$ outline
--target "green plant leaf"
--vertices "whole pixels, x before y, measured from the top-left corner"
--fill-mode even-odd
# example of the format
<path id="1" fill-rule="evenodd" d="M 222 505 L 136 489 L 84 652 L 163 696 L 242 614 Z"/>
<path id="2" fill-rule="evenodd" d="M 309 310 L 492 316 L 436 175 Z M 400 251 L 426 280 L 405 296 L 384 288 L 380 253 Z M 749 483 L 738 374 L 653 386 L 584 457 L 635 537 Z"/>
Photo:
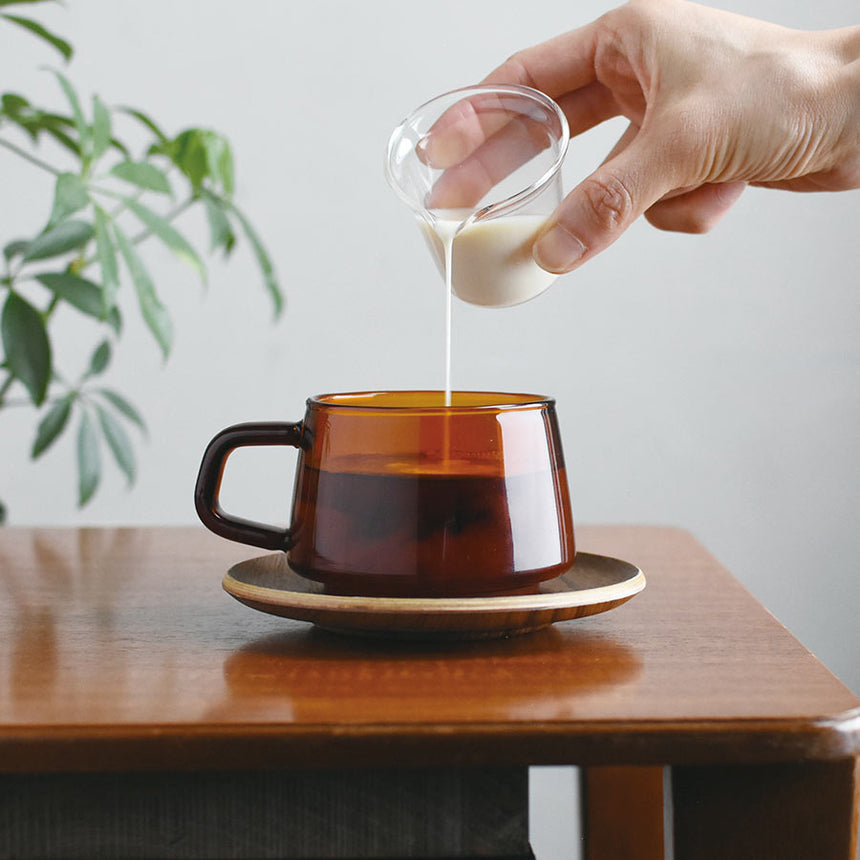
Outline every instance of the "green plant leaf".
<path id="1" fill-rule="evenodd" d="M 125 203 L 130 211 L 182 261 L 188 264 L 197 271 L 202 281 L 206 283 L 206 272 L 205 267 L 200 257 L 187 240 L 166 219 L 133 198 L 123 197 Z"/>
<path id="2" fill-rule="evenodd" d="M 80 159 L 81 153 L 81 149 L 77 142 L 59 126 L 53 125 L 45 125 L 42 130 L 70 152 L 76 157 Z"/>
<path id="3" fill-rule="evenodd" d="M 161 144 L 168 144 L 168 138 L 151 118 L 143 112 L 139 110 L 125 106 L 117 109 L 135 118 L 153 133 Z"/>
<path id="4" fill-rule="evenodd" d="M 234 164 L 231 146 L 227 145 L 224 150 L 221 157 L 221 165 L 220 169 L 225 196 L 232 197 L 235 185 L 234 174 Z"/>
<path id="5" fill-rule="evenodd" d="M 39 3 L 52 2 L 56 2 L 56 0 L 0 0 L 0 7 L 3 7 L 13 5 L 29 5 Z"/>
<path id="6" fill-rule="evenodd" d="M 59 437 L 67 425 L 75 395 L 70 393 L 55 403 L 41 421 L 38 426 L 36 436 L 31 453 L 31 459 L 36 459 L 48 449 Z"/>
<path id="7" fill-rule="evenodd" d="M 230 208 L 239 221 L 251 245 L 264 278 L 264 283 L 272 299 L 276 318 L 280 315 L 283 309 L 283 296 L 273 265 L 266 249 L 250 222 L 235 205 L 230 204 Z"/>
<path id="8" fill-rule="evenodd" d="M 122 330 L 122 318 L 118 307 L 114 305 L 108 312 L 105 320 L 108 325 L 114 332 L 118 337 Z"/>
<path id="9" fill-rule="evenodd" d="M 3 249 L 3 253 L 6 260 L 10 261 L 17 256 L 23 256 L 26 252 L 30 245 L 30 240 L 19 239 L 8 243 Z"/>
<path id="10" fill-rule="evenodd" d="M 62 54 L 67 63 L 71 58 L 73 53 L 73 48 L 68 42 L 47 30 L 39 23 L 30 19 L 4 13 L 1 17 L 22 27 L 45 41 L 51 45 Z"/>
<path id="11" fill-rule="evenodd" d="M 18 109 L 16 105 L 8 108 L 4 107 L 0 108 L 0 117 L 5 117 L 6 120 L 16 125 L 29 135 L 32 142 L 37 142 L 41 128 L 38 127 L 38 118 L 35 112 L 27 108 Z"/>
<path id="12" fill-rule="evenodd" d="M 92 226 L 88 223 L 75 219 L 69 219 L 42 233 L 32 241 L 23 259 L 27 262 L 55 257 L 82 247 L 93 237 L 94 233 Z"/>
<path id="13" fill-rule="evenodd" d="M 211 249 L 214 250 L 219 247 L 223 247 L 226 255 L 230 254 L 235 244 L 236 238 L 231 224 L 225 212 L 224 207 L 218 200 L 208 193 L 204 191 L 202 198 L 210 230 Z"/>
<path id="14" fill-rule="evenodd" d="M 172 344 L 173 332 L 172 322 L 166 309 L 158 299 L 152 280 L 142 260 L 128 238 L 118 225 L 114 224 L 114 231 L 119 249 L 134 284 L 143 318 L 159 345 L 165 358 L 169 355 Z"/>
<path id="15" fill-rule="evenodd" d="M 0 98 L 0 114 L 26 132 L 35 143 L 41 134 L 46 132 L 64 147 L 70 150 L 76 157 L 80 157 L 80 147 L 68 132 L 76 127 L 72 118 L 44 111 L 32 105 L 22 96 L 12 93 L 5 93 Z"/>
<path id="16" fill-rule="evenodd" d="M 7 368 L 25 386 L 33 403 L 38 406 L 44 402 L 51 376 L 52 359 L 50 343 L 42 314 L 18 294 L 10 291 L 0 315 L 0 329 Z"/>
<path id="17" fill-rule="evenodd" d="M 199 189 L 208 172 L 208 158 L 202 132 L 198 129 L 188 129 L 166 144 L 166 153 L 189 180 L 195 189 Z"/>
<path id="18" fill-rule="evenodd" d="M 145 434 L 147 433 L 147 428 L 143 418 L 136 408 L 125 398 L 113 389 L 103 388 L 99 388 L 95 392 L 109 403 L 117 411 L 134 424 Z"/>
<path id="19" fill-rule="evenodd" d="M 24 97 L 15 93 L 3 93 L 0 97 L 0 113 L 9 116 L 13 116 L 19 114 L 30 106 L 29 101 Z"/>
<path id="20" fill-rule="evenodd" d="M 111 357 L 111 347 L 109 341 L 105 340 L 97 347 L 92 356 L 90 362 L 89 367 L 86 373 L 86 377 L 90 377 L 102 374 L 109 364 Z"/>
<path id="21" fill-rule="evenodd" d="M 201 137 L 206 154 L 208 173 L 211 178 L 222 187 L 226 197 L 232 197 L 234 184 L 234 172 L 232 152 L 228 141 L 224 136 L 212 131 L 202 131 Z"/>
<path id="22" fill-rule="evenodd" d="M 82 410 L 77 439 L 77 455 L 79 496 L 78 503 L 81 508 L 88 503 L 97 489 L 101 476 L 101 461 L 98 435 L 94 424 L 88 412 Z"/>
<path id="23" fill-rule="evenodd" d="M 37 132 L 43 131 L 49 134 L 65 147 L 79 157 L 81 150 L 77 142 L 67 134 L 66 130 L 75 128 L 75 123 L 71 118 L 56 114 L 37 111 L 36 116 L 28 121 L 30 127 Z M 97 159 L 95 144 L 95 135 L 104 135 L 104 127 L 105 117 L 98 115 L 102 108 L 96 109 L 94 104 L 93 143 L 93 157 Z M 118 150 L 127 159 L 131 159 L 130 151 L 124 143 L 112 135 L 109 140 L 109 146 Z"/>
<path id="24" fill-rule="evenodd" d="M 94 205 L 96 250 L 102 277 L 102 292 L 104 307 L 106 313 L 115 307 L 117 293 L 119 288 L 119 276 L 114 243 L 109 230 L 110 217 L 100 206 Z"/>
<path id="25" fill-rule="evenodd" d="M 55 75 L 71 107 L 75 126 L 77 131 L 82 154 L 88 158 L 91 153 L 91 130 L 84 116 L 76 91 L 68 79 L 61 72 L 54 70 Z"/>
<path id="26" fill-rule="evenodd" d="M 62 221 L 70 215 L 82 209 L 88 205 L 89 201 L 87 186 L 78 175 L 71 173 L 61 173 L 56 180 L 53 206 L 48 226 L 52 227 Z"/>
<path id="27" fill-rule="evenodd" d="M 96 404 L 96 410 L 103 434 L 117 464 L 126 476 L 130 485 L 135 482 L 136 466 L 134 452 L 129 438 L 121 424 L 108 411 Z"/>
<path id="28" fill-rule="evenodd" d="M 35 280 L 41 283 L 61 299 L 70 304 L 83 313 L 100 320 L 104 320 L 104 302 L 101 286 L 80 276 L 67 272 L 60 273 L 41 273 L 34 276 Z"/>
<path id="29" fill-rule="evenodd" d="M 111 169 L 110 174 L 144 189 L 161 193 L 172 194 L 172 190 L 168 179 L 165 173 L 154 165 L 147 162 L 124 161 L 117 164 Z"/>
<path id="30" fill-rule="evenodd" d="M 98 160 L 107 150 L 111 144 L 112 139 L 111 132 L 111 117 L 108 109 L 97 95 L 93 95 L 93 161 Z"/>

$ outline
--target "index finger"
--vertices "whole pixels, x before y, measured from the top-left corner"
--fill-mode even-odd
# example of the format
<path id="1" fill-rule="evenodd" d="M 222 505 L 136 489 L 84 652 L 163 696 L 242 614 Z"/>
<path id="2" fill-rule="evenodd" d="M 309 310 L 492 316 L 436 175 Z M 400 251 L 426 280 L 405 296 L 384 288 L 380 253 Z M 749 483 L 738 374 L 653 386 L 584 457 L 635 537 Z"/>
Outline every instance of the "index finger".
<path id="1" fill-rule="evenodd" d="M 556 99 L 567 93 L 577 90 L 595 81 L 595 56 L 597 45 L 597 21 L 567 32 L 516 53 L 485 77 L 481 83 L 488 84 L 519 84 L 539 90 Z"/>

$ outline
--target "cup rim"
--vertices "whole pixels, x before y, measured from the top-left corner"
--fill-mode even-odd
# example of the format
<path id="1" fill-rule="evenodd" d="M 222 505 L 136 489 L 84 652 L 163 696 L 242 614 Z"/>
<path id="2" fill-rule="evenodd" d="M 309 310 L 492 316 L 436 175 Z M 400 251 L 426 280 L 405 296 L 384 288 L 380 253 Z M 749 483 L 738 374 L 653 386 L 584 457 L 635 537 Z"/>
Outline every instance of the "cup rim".
<path id="1" fill-rule="evenodd" d="M 545 395 L 496 391 L 452 390 L 452 405 L 431 402 L 414 404 L 399 402 L 367 402 L 377 398 L 391 398 L 426 395 L 428 399 L 433 398 L 443 400 L 446 392 L 441 389 L 381 389 L 376 390 L 345 392 L 333 392 L 312 396 L 307 399 L 307 407 L 328 410 L 360 411 L 380 413 L 462 414 L 472 412 L 486 412 L 513 411 L 554 406 L 555 398 Z M 479 401 L 456 404 L 458 395 Z"/>

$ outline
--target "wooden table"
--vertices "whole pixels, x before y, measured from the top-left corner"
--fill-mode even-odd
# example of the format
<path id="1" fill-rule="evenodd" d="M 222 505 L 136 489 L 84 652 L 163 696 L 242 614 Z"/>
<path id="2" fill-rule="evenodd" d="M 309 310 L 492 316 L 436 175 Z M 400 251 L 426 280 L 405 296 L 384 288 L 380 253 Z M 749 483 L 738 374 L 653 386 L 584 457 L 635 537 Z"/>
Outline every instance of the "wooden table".
<path id="1" fill-rule="evenodd" d="M 408 644 L 347 638 L 246 609 L 222 592 L 219 581 L 229 565 L 261 553 L 194 528 L 0 529 L 0 857 L 277 857 L 528 856 L 525 808 L 527 765 L 574 764 L 582 766 L 587 857 L 603 860 L 664 858 L 705 860 L 758 858 L 852 860 L 856 851 L 860 701 L 811 655 L 687 533 L 664 527 L 583 527 L 577 532 L 581 549 L 633 560 L 649 577 L 646 591 L 612 612 L 509 640 L 452 644 Z"/>

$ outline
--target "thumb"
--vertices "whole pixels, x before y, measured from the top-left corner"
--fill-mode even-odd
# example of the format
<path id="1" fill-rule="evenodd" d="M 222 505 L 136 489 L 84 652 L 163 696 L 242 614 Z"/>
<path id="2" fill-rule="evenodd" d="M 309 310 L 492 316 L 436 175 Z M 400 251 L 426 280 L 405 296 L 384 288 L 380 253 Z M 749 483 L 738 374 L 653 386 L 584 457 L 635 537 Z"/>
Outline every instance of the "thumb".
<path id="1" fill-rule="evenodd" d="M 611 155 L 597 170 L 584 180 L 562 201 L 534 244 L 533 255 L 537 263 L 547 271 L 559 274 L 571 271 L 613 243 L 640 215 L 668 192 L 679 186 L 672 159 L 667 158 L 666 148 L 654 141 L 653 145 L 646 134 L 640 131 L 627 146 Z"/>

